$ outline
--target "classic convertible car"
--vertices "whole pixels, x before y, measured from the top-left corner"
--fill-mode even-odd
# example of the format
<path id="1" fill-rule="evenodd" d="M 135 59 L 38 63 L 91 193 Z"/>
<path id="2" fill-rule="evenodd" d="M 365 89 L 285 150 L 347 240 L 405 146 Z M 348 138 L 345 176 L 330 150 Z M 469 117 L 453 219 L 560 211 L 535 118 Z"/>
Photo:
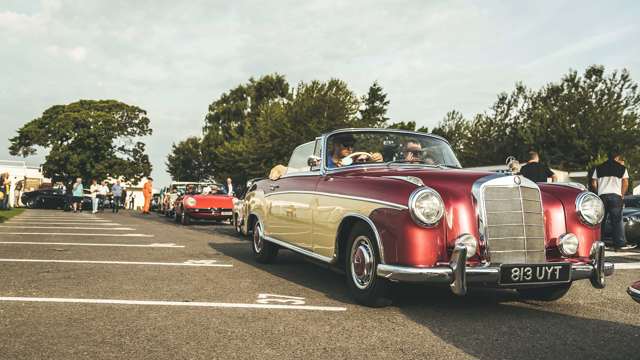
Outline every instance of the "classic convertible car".
<path id="1" fill-rule="evenodd" d="M 233 207 L 234 197 L 226 195 L 217 184 L 200 184 L 198 185 L 190 186 L 185 193 L 178 196 L 174 203 L 175 221 L 184 225 L 188 225 L 194 220 L 205 220 L 222 221 L 231 219 L 233 215 Z"/>
<path id="2" fill-rule="evenodd" d="M 411 282 L 448 285 L 455 294 L 464 295 L 471 286 L 516 289 L 523 298 L 551 301 L 561 298 L 576 280 L 589 279 L 595 288 L 605 287 L 605 277 L 613 273 L 613 264 L 604 261 L 604 245 L 600 240 L 600 224 L 604 211 L 602 202 L 595 194 L 572 187 L 553 184 L 536 184 L 521 176 L 463 170 L 446 140 L 435 135 L 391 129 L 344 129 L 325 134 L 293 150 L 284 176 L 258 181 L 245 198 L 248 217 L 244 225 L 252 234 L 251 247 L 256 260 L 265 263 L 273 262 L 280 248 L 286 248 L 345 271 L 348 287 L 357 302 L 370 306 L 383 306 L 389 303 L 389 282 Z"/>

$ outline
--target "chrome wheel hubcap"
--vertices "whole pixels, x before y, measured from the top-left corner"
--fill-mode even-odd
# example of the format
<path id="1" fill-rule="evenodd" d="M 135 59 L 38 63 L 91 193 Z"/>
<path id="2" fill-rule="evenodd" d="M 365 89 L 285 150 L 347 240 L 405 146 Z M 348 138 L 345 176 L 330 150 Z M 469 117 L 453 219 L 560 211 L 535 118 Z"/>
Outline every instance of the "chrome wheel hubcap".
<path id="1" fill-rule="evenodd" d="M 351 250 L 350 263 L 352 280 L 357 287 L 361 289 L 366 289 L 372 282 L 374 274 L 375 261 L 373 248 L 369 239 L 365 236 L 359 236 L 353 243 Z"/>
<path id="2" fill-rule="evenodd" d="M 253 243 L 254 249 L 256 253 L 262 253 L 263 243 L 261 227 L 259 226 L 258 225 L 253 233 Z"/>

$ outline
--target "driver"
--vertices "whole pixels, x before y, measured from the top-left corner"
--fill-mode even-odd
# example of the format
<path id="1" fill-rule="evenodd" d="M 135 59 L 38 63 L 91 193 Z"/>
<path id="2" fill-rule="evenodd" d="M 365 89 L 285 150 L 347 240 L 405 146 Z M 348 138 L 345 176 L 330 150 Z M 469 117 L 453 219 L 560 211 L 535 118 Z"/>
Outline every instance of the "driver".
<path id="1" fill-rule="evenodd" d="M 333 148 L 327 162 L 327 167 L 330 168 L 343 167 L 357 162 L 361 163 L 370 161 L 373 162 L 379 162 L 383 161 L 382 155 L 379 153 L 373 153 L 370 155 L 366 154 L 362 154 L 354 158 L 352 162 L 343 162 L 344 159 L 348 157 L 353 153 L 353 149 L 355 142 L 355 140 L 352 134 L 339 134 L 333 137 Z"/>

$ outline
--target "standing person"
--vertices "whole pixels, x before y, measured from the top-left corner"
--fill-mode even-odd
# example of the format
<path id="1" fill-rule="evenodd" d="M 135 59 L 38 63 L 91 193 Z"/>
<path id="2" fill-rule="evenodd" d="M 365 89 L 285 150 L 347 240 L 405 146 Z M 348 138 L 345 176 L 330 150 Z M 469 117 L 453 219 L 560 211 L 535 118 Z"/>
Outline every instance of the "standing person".
<path id="1" fill-rule="evenodd" d="M 109 192 L 109 189 L 107 185 L 107 181 L 105 179 L 99 186 L 98 192 L 97 196 L 99 200 L 98 203 L 100 211 L 104 211 L 105 204 L 107 199 L 107 196 Z"/>
<path id="2" fill-rule="evenodd" d="M 149 214 L 150 205 L 152 196 L 152 191 L 153 179 L 150 177 L 148 177 L 146 182 L 143 187 L 144 205 L 143 210 L 143 214 Z"/>
<path id="3" fill-rule="evenodd" d="M 536 183 L 543 182 L 547 182 L 547 178 L 552 178 L 552 182 L 557 181 L 557 175 L 545 164 L 540 164 L 539 154 L 535 151 L 529 151 L 529 161 L 525 165 L 520 168 L 520 174 Z"/>
<path id="4" fill-rule="evenodd" d="M 81 178 L 77 178 L 72 188 L 73 202 L 73 209 L 74 213 L 75 213 L 82 210 L 82 203 L 84 195 L 84 187 L 82 183 L 82 179 Z"/>
<path id="5" fill-rule="evenodd" d="M 226 188 L 226 192 L 228 196 L 234 196 L 235 192 L 234 191 L 234 187 L 232 181 L 232 180 L 229 176 L 226 180 L 227 184 Z"/>
<path id="6" fill-rule="evenodd" d="M 22 180 L 17 181 L 15 185 L 14 192 L 14 207 L 21 207 L 21 197 L 25 182 L 24 179 L 20 179 Z"/>
<path id="7" fill-rule="evenodd" d="M 608 156 L 608 160 L 596 167 L 593 173 L 591 181 L 593 187 L 598 193 L 604 204 L 605 214 L 602 223 L 604 224 L 608 216 L 612 229 L 612 233 L 613 247 L 615 251 L 633 249 L 637 245 L 626 245 L 626 241 L 624 231 L 624 225 L 622 220 L 623 198 L 628 189 L 629 181 L 628 173 L 619 151 L 611 151 Z M 602 233 L 601 238 L 604 238 L 604 226 L 601 226 Z"/>
<path id="8" fill-rule="evenodd" d="M 100 187 L 95 179 L 94 178 L 91 182 L 90 189 L 90 194 L 92 202 L 92 213 L 94 214 L 98 212 L 98 197 L 97 197 Z"/>
<path id="9" fill-rule="evenodd" d="M 123 188 L 120 184 L 120 180 L 116 180 L 116 183 L 112 186 L 111 191 L 113 195 L 112 207 L 112 211 L 113 213 L 117 213 L 119 212 L 119 208 L 121 204 L 123 192 Z"/>
<path id="10" fill-rule="evenodd" d="M 9 184 L 8 173 L 3 173 L 1 174 L 0 175 L 0 209 L 4 210 L 8 210 L 9 190 L 8 192 Z"/>

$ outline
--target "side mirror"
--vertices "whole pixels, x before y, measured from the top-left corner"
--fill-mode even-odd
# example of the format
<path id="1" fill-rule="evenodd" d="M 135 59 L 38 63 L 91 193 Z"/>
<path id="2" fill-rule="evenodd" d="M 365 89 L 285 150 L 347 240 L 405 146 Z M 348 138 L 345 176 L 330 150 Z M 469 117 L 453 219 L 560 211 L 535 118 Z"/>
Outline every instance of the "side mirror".
<path id="1" fill-rule="evenodd" d="M 307 164 L 311 169 L 312 170 L 319 168 L 321 160 L 321 158 L 317 156 L 313 155 L 311 155 L 307 160 Z"/>

